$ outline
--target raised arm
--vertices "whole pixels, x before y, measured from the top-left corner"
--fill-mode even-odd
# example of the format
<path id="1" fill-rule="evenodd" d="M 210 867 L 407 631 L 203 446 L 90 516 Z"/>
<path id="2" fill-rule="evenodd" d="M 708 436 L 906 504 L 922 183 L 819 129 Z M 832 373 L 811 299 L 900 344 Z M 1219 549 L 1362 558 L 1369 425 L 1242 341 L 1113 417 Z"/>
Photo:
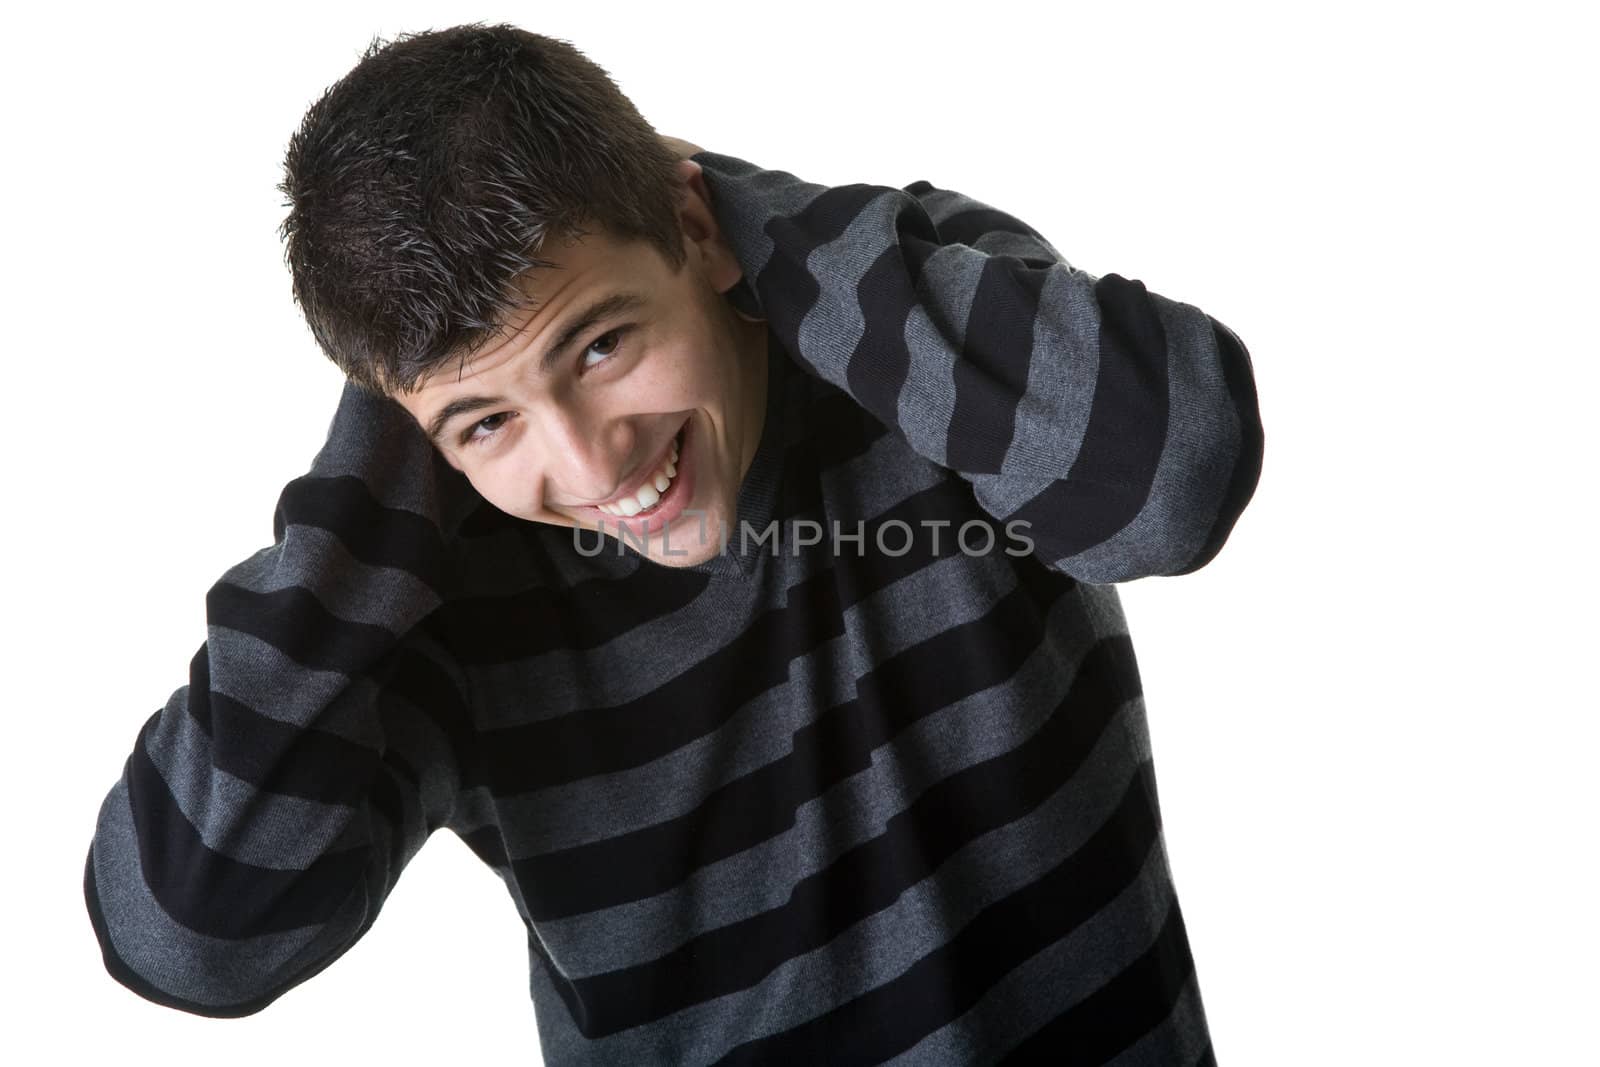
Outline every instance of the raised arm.
<path id="1" fill-rule="evenodd" d="M 812 372 L 842 389 L 886 425 L 898 429 L 913 450 L 968 480 L 980 505 L 997 520 L 1021 520 L 1046 564 L 1087 582 L 1107 583 L 1194 571 L 1215 557 L 1255 490 L 1264 441 L 1250 357 L 1235 332 L 1197 308 L 1165 298 L 1118 274 L 1094 276 L 1072 266 L 1032 227 L 983 203 L 923 181 L 901 188 L 864 184 L 826 187 L 721 154 L 699 150 L 691 158 L 701 166 L 717 220 L 745 272 L 741 295 Z"/>
<path id="2" fill-rule="evenodd" d="M 142 727 L 120 776 L 101 806 L 84 873 L 85 900 L 110 975 L 146 999 L 200 1015 L 226 1018 L 254 1013 L 343 954 L 368 930 L 407 863 L 447 817 L 457 789 L 458 741 L 467 727 L 463 676 L 429 624 L 455 581 L 447 536 L 475 502 L 469 485 L 436 455 L 399 405 L 346 385 L 326 442 L 308 472 L 283 488 L 274 517 L 274 544 L 227 570 L 207 594 L 207 638 L 190 664 L 189 679 Z"/>

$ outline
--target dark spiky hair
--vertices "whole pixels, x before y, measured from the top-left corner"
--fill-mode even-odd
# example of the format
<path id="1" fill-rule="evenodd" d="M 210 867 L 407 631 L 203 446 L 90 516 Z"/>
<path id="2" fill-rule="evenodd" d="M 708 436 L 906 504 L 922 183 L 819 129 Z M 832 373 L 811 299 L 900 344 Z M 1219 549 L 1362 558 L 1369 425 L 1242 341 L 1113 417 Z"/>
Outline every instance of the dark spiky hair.
<path id="1" fill-rule="evenodd" d="M 499 331 L 520 297 L 514 282 L 523 272 L 552 265 L 537 255 L 547 241 L 582 237 L 597 226 L 620 240 L 647 240 L 678 270 L 685 259 L 676 217 L 675 157 L 603 70 L 568 43 L 508 26 L 474 24 L 374 41 L 356 66 L 312 105 L 288 146 L 282 190 L 289 212 L 280 230 L 297 302 L 322 350 L 354 383 L 383 394 L 409 392 L 453 357 L 463 359 Z"/>

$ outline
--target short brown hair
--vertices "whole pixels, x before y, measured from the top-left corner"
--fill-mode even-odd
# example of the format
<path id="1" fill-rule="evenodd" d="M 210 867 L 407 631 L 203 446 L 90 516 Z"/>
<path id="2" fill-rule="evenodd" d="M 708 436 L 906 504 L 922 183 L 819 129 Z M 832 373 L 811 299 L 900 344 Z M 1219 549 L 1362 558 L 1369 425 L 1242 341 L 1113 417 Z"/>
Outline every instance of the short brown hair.
<path id="1" fill-rule="evenodd" d="M 523 272 L 552 264 L 537 257 L 546 240 L 582 237 L 597 225 L 619 240 L 646 240 L 677 270 L 685 260 L 679 226 L 674 156 L 604 70 L 568 43 L 508 26 L 474 24 L 374 41 L 357 65 L 310 107 L 288 147 L 282 185 L 289 213 L 281 228 L 295 298 L 322 350 L 353 382 L 378 393 L 408 392 L 453 357 L 464 358 L 501 329 L 507 313 L 520 301 L 514 282 Z"/>

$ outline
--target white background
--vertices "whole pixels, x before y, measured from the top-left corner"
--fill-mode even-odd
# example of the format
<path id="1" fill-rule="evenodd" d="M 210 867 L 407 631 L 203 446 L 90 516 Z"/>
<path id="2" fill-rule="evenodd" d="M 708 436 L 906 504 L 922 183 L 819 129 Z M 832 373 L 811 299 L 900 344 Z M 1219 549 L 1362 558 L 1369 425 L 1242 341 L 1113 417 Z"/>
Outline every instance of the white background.
<path id="1" fill-rule="evenodd" d="M 411 866 L 371 934 L 332 967 L 251 1018 L 210 1021 L 146 1003 L 106 976 L 82 901 L 81 873 L 96 814 L 144 722 L 180 684 L 204 635 L 203 594 L 226 568 L 269 543 L 277 490 L 308 467 L 331 417 L 341 381 L 297 318 L 277 236 L 281 152 L 307 104 L 352 65 L 373 35 L 503 20 L 571 41 L 609 71 L 658 130 L 820 183 L 934 181 L 1027 219 L 1082 270 L 1119 273 L 1217 316 L 1242 336 L 1253 357 L 1268 443 L 1259 490 L 1219 558 L 1197 574 L 1122 586 L 1146 691 L 1167 840 L 1219 1061 L 1228 1065 L 1570 1062 L 1594 1054 L 1594 741 L 1594 404 L 1597 379 L 1594 41 L 1570 5 L 1340 4 L 1315 15 L 1304 5 L 722 4 L 385 3 L 71 7 L 7 24 L 4 78 L 5 368 L 6 754 L 5 1045 L 31 1062 L 318 1064 L 344 1060 L 537 1062 L 523 930 L 501 883 L 450 834 L 438 834 Z"/>

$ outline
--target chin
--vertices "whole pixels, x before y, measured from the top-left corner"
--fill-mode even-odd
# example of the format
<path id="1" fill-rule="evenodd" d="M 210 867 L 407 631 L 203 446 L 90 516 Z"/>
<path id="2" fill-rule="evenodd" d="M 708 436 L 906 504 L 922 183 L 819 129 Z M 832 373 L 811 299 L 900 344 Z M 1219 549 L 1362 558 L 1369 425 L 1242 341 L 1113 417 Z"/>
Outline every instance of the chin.
<path id="1" fill-rule="evenodd" d="M 718 553 L 718 546 L 712 545 L 703 549 L 696 545 L 689 546 L 673 546 L 673 554 L 669 556 L 661 555 L 658 550 L 649 556 L 652 561 L 668 567 L 684 567 L 698 565 L 715 557 Z M 683 555 L 676 554 L 681 550 Z"/>

